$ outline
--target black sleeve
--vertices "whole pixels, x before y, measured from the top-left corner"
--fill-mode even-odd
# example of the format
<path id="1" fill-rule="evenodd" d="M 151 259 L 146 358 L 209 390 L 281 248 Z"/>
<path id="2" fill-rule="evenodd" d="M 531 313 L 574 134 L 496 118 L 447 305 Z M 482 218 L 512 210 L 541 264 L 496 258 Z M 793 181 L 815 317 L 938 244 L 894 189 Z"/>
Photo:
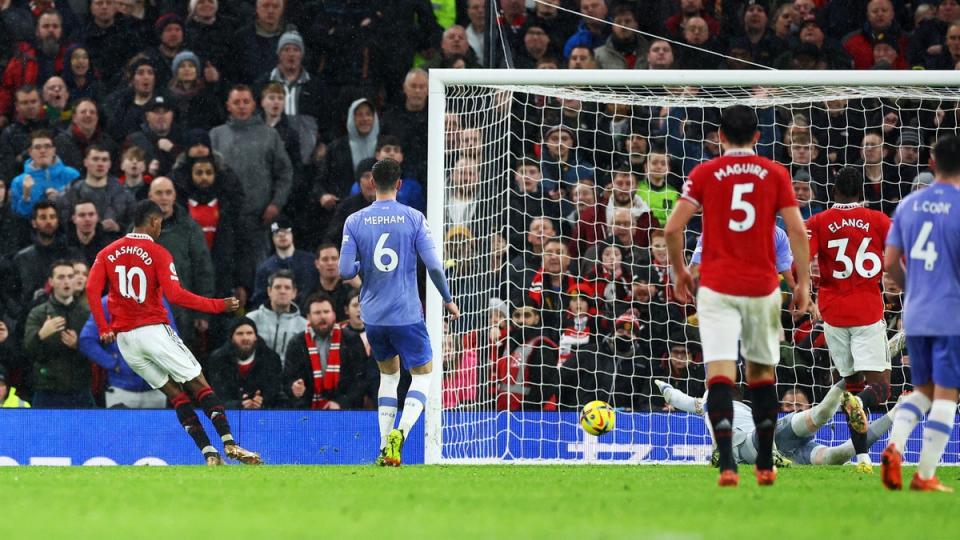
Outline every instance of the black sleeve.
<path id="1" fill-rule="evenodd" d="M 282 369 L 279 356 L 267 347 L 258 348 L 257 354 L 261 355 L 265 363 L 263 367 L 261 379 L 258 382 L 259 389 L 263 398 L 263 408 L 283 408 L 287 402 L 287 396 L 282 390 Z"/>
<path id="2" fill-rule="evenodd" d="M 282 390 L 286 395 L 291 407 L 296 408 L 308 408 L 312 400 L 312 379 L 309 367 L 309 357 L 303 337 L 303 333 L 298 333 L 291 340 L 287 348 L 285 356 L 285 365 L 282 378 Z M 306 389 L 304 395 L 299 398 L 294 397 L 289 386 L 298 379 L 303 379 Z"/>

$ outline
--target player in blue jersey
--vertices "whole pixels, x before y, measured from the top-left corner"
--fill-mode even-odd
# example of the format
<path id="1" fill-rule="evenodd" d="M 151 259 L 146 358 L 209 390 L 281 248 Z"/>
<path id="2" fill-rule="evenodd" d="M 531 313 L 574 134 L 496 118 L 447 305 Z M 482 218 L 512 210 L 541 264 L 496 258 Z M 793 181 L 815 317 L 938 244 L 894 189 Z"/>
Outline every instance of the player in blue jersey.
<path id="1" fill-rule="evenodd" d="M 453 299 L 425 217 L 421 212 L 395 201 L 401 182 L 401 166 L 393 159 L 382 159 L 373 166 L 373 174 L 377 192 L 375 203 L 349 216 L 345 223 L 339 263 L 340 276 L 346 281 L 359 274 L 362 281 L 360 300 L 362 315 L 371 349 L 380 371 L 380 385 L 378 395 L 378 414 L 381 439 L 377 465 L 399 466 L 405 438 L 425 407 L 430 386 L 433 356 L 417 288 L 417 257 L 422 260 L 432 281 L 442 296 L 444 306 L 454 320 L 459 317 L 459 309 Z M 398 427 L 394 430 L 401 363 L 413 375 Z"/>
<path id="2" fill-rule="evenodd" d="M 960 138 L 951 135 L 940 138 L 932 150 L 936 171 L 936 180 L 932 185 L 905 198 L 899 204 L 888 236 L 885 257 L 886 270 L 905 291 L 903 323 L 910 357 L 912 383 L 917 391 L 904 401 L 895 417 L 889 444 L 882 454 L 882 481 L 888 489 L 902 489 L 901 463 L 906 441 L 922 417 L 927 414 L 918 469 L 910 484 L 912 490 L 953 492 L 935 477 L 937 465 L 952 432 L 960 386 L 960 255 Z"/>

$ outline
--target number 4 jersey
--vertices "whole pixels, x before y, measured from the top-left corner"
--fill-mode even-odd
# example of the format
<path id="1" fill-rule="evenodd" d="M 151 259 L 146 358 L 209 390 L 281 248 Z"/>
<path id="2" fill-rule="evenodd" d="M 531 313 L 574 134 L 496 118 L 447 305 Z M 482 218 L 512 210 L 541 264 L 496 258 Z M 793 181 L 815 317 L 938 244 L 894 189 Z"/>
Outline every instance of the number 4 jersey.
<path id="1" fill-rule="evenodd" d="M 162 299 L 164 294 L 173 304 L 207 313 L 219 313 L 225 310 L 225 302 L 221 299 L 210 299 L 193 294 L 181 287 L 171 254 L 146 234 L 130 233 L 112 243 L 99 252 L 90 271 L 86 293 L 92 313 L 101 335 L 109 330 L 122 332 L 154 324 L 167 324 L 168 318 Z M 111 316 L 111 323 L 107 324 L 102 308 L 101 298 L 104 287 L 109 282 L 107 306 Z"/>
<path id="2" fill-rule="evenodd" d="M 882 278 L 884 242 L 890 228 L 890 219 L 881 212 L 865 208 L 859 204 L 834 204 L 831 208 L 808 219 L 807 226 L 810 242 L 811 261 L 817 255 L 820 274 L 817 305 L 825 322 L 833 326 L 840 327 L 867 326 L 883 319 L 883 303 L 880 282 Z"/>
<path id="3" fill-rule="evenodd" d="M 911 194 L 900 202 L 895 213 L 887 244 L 902 249 L 906 265 L 906 276 L 904 314 L 904 328 L 908 336 L 960 336 L 960 214 L 960 187 L 936 181 L 929 187 Z"/>
<path id="4" fill-rule="evenodd" d="M 774 225 L 777 212 L 797 204 L 789 174 L 784 167 L 749 150 L 734 150 L 693 168 L 684 187 L 683 199 L 703 208 L 703 250 L 701 260 L 701 284 L 716 292 L 737 296 L 754 297 L 767 296 L 777 288 L 779 283 L 774 245 Z"/>

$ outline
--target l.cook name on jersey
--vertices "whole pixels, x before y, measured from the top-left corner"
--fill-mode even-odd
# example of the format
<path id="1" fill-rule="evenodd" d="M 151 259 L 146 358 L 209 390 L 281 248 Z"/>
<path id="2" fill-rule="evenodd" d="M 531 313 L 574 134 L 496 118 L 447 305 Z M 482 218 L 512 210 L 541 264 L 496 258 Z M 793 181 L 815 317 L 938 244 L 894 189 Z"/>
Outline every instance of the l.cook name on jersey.
<path id="1" fill-rule="evenodd" d="M 751 174 L 756 176 L 762 180 L 768 175 L 769 170 L 760 164 L 752 163 L 735 163 L 737 164 L 727 165 L 718 169 L 714 173 L 715 179 L 719 181 L 723 180 L 726 176 L 736 175 Z"/>
<path id="2" fill-rule="evenodd" d="M 405 224 L 405 216 L 401 215 L 385 215 L 383 216 L 368 216 L 363 218 L 364 225 L 373 225 L 396 224 Z"/>
<path id="3" fill-rule="evenodd" d="M 111 254 L 107 255 L 107 260 L 112 263 L 116 262 L 117 259 L 123 255 L 128 254 L 132 254 L 142 259 L 145 265 L 152 265 L 152 259 L 146 250 L 139 246 L 134 246 L 126 245 L 118 248 Z"/>
<path id="4" fill-rule="evenodd" d="M 865 232 L 869 232 L 870 228 L 870 223 L 861 219 L 849 219 L 846 218 L 830 223 L 827 227 L 831 233 L 837 233 L 840 229 L 850 227 L 861 229 Z"/>
<path id="5" fill-rule="evenodd" d="M 913 210 L 917 212 L 921 212 L 933 214 L 949 214 L 952 203 L 946 202 L 928 201 L 913 201 Z"/>

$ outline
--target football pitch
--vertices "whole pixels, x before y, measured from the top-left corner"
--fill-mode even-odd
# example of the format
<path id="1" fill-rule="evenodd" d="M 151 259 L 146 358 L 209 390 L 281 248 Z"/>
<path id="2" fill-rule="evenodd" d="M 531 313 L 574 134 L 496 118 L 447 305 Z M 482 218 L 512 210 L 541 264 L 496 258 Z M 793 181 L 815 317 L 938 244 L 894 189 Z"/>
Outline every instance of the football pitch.
<path id="1" fill-rule="evenodd" d="M 881 487 L 877 470 L 870 476 L 857 474 L 852 467 L 797 467 L 781 470 L 776 487 L 760 489 L 753 480 L 751 467 L 741 467 L 741 487 L 721 490 L 715 486 L 716 470 L 703 466 L 412 466 L 390 469 L 361 466 L 283 466 L 203 468 L 205 467 L 0 467 L 4 538 L 139 539 L 292 538 L 344 539 L 367 538 L 521 539 L 710 538 L 818 539 L 841 538 L 956 538 L 960 527 L 960 494 L 888 492 Z M 944 483 L 960 489 L 960 468 L 942 468 L 939 474 Z"/>

